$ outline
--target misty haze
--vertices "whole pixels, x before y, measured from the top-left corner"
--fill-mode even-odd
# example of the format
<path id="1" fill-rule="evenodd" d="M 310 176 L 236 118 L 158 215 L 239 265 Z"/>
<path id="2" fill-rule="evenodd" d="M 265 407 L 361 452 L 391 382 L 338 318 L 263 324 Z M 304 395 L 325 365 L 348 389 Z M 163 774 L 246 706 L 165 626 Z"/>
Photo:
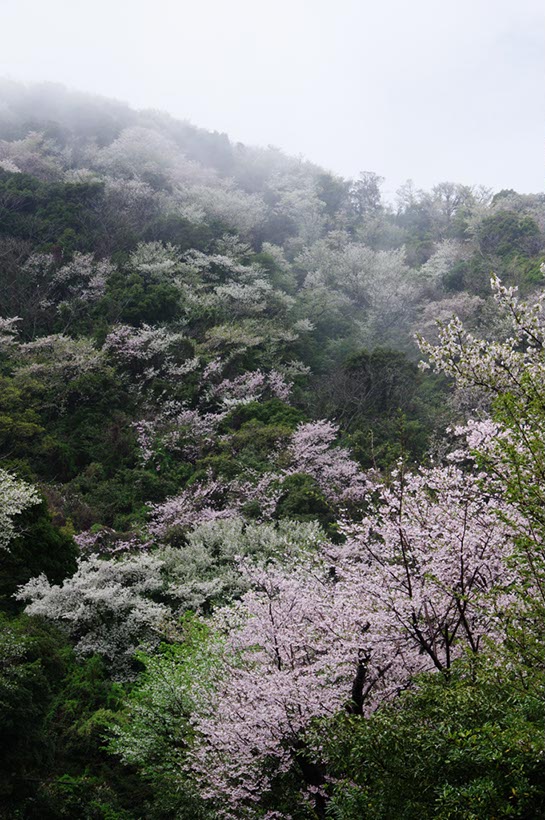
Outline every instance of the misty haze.
<path id="1" fill-rule="evenodd" d="M 0 72 L 0 818 L 99 820 L 480 820 L 545 817 L 545 649 L 545 201 L 542 154 L 545 9 L 535 0 L 461 0 L 457 4 L 310 0 L 127 3 L 5 0 L 0 5 L 4 33 Z"/>

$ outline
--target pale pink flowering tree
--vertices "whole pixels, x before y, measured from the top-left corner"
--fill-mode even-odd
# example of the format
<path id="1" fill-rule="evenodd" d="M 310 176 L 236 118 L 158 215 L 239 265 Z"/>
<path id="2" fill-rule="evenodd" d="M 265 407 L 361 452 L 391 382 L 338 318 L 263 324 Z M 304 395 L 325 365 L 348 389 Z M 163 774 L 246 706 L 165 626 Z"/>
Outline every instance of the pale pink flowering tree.
<path id="1" fill-rule="evenodd" d="M 54 271 L 50 281 L 58 290 L 59 301 L 58 310 L 65 308 L 70 311 L 75 311 L 77 302 L 87 306 L 96 301 L 104 295 L 108 280 L 114 271 L 114 266 L 107 260 L 96 260 L 93 255 L 76 252 L 71 261 Z"/>
<path id="2" fill-rule="evenodd" d="M 265 566 L 247 563 L 244 568 L 254 587 L 233 607 L 217 612 L 212 622 L 223 647 L 223 670 L 215 695 L 193 719 L 198 741 L 189 764 L 201 784 L 204 796 L 218 802 L 221 817 L 259 816 L 259 802 L 281 776 L 295 767 L 304 785 L 303 791 L 319 813 L 323 810 L 325 772 L 318 747 L 312 745 L 309 733 L 316 719 L 330 716 L 342 709 L 366 714 L 410 684 L 415 674 L 435 669 L 447 674 L 454 660 L 465 651 L 480 652 L 486 639 L 502 640 L 502 615 L 518 578 L 507 562 L 512 553 L 512 528 L 498 520 L 498 503 L 481 492 L 478 475 L 464 474 L 455 464 L 396 477 L 391 486 L 374 492 L 374 512 L 350 530 L 348 542 L 340 547 L 328 546 L 303 560 Z"/>
<path id="3" fill-rule="evenodd" d="M 200 362 L 199 356 L 191 355 L 193 351 L 191 343 L 183 333 L 175 332 L 163 327 L 153 327 L 145 324 L 137 328 L 130 326 L 118 325 L 113 328 L 106 338 L 103 349 L 112 359 L 119 369 L 130 376 L 129 388 L 140 394 L 155 378 L 161 378 L 174 383 L 198 369 Z"/>
<path id="4" fill-rule="evenodd" d="M 105 348 L 123 365 L 130 366 L 134 378 L 139 368 L 138 380 L 130 382 L 139 390 L 152 378 L 159 375 L 175 383 L 189 373 L 195 373 L 199 381 L 200 395 L 196 409 L 174 401 L 164 400 L 156 412 L 134 424 L 144 463 L 154 463 L 159 466 L 161 453 L 167 452 L 180 455 L 194 461 L 216 441 L 218 428 L 227 415 L 237 406 L 274 397 L 284 401 L 288 399 L 292 385 L 277 371 L 249 371 L 231 379 L 215 380 L 221 375 L 222 364 L 215 359 L 199 373 L 200 360 L 197 356 L 177 365 L 172 361 L 168 346 L 175 344 L 177 335 L 163 330 L 145 326 L 139 329 L 120 327 L 107 337 Z"/>
<path id="5" fill-rule="evenodd" d="M 545 446 L 543 431 L 545 416 L 545 314 L 545 292 L 540 292 L 532 302 L 520 300 L 516 288 L 503 286 L 497 276 L 492 276 L 491 284 L 499 309 L 510 325 L 511 335 L 503 341 L 491 343 L 469 334 L 457 317 L 440 329 L 439 345 L 435 346 L 421 339 L 420 346 L 434 368 L 454 378 L 457 387 L 475 389 L 488 396 L 493 408 L 493 419 L 471 421 L 456 431 L 467 437 L 467 442 L 482 468 L 482 482 L 486 492 L 509 502 L 509 509 L 503 513 L 516 530 L 519 566 L 525 566 L 526 580 L 530 582 L 533 593 L 528 599 L 534 606 L 537 595 L 545 606 L 545 552 L 543 546 L 545 527 L 545 493 L 543 489 L 545 473 Z"/>
<path id="6" fill-rule="evenodd" d="M 53 141 L 47 138 L 45 134 L 35 131 L 30 131 L 22 139 L 10 141 L 0 140 L 0 157 L 8 166 L 4 169 L 13 173 L 20 172 L 30 174 L 42 180 L 55 181 L 62 179 L 62 162 L 58 147 Z"/>
<path id="7" fill-rule="evenodd" d="M 163 503 L 150 505 L 150 520 L 148 527 L 150 533 L 154 538 L 163 539 L 174 530 L 188 528 L 207 522 L 236 516 L 238 512 L 237 507 L 224 502 L 225 494 L 225 485 L 221 482 L 210 478 L 207 482 L 195 484 L 185 489 L 177 496 L 169 498 Z"/>
<path id="8" fill-rule="evenodd" d="M 11 160 L 7 158 L 3 158 L 5 159 L 0 159 L 0 169 L 1 169 L 10 173 L 21 173 L 19 167 Z"/>
<path id="9" fill-rule="evenodd" d="M 249 470 L 245 470 L 244 477 L 231 480 L 229 489 L 242 516 L 246 506 L 257 504 L 260 510 L 259 520 L 264 521 L 274 520 L 277 505 L 282 495 L 282 474 L 275 472 L 267 472 L 261 475 Z"/>
<path id="10" fill-rule="evenodd" d="M 283 375 L 275 370 L 264 372 L 260 369 L 254 371 L 248 371 L 232 379 L 224 379 L 217 384 L 210 385 L 207 392 L 210 397 L 220 401 L 224 407 L 232 407 L 238 404 L 261 400 L 268 395 L 286 401 L 289 397 L 291 392 L 292 384 L 285 381 Z"/>
<path id="11" fill-rule="evenodd" d="M 178 249 L 170 243 L 165 244 L 159 241 L 152 242 L 140 242 L 129 258 L 128 267 L 132 270 L 136 270 L 143 278 L 157 281 L 174 281 L 182 268 L 181 256 Z"/>
<path id="12" fill-rule="evenodd" d="M 394 658 L 398 647 L 409 661 L 406 671 L 401 673 L 401 683 L 417 671 L 428 669 L 448 670 L 456 657 L 468 647 L 474 652 L 478 652 L 487 636 L 501 638 L 502 625 L 497 615 L 511 594 L 518 575 L 507 565 L 512 552 L 513 528 L 500 520 L 506 505 L 482 492 L 479 473 L 462 470 L 452 465 L 423 469 L 414 474 L 398 473 L 389 486 L 378 489 L 378 506 L 372 514 L 353 527 L 346 544 L 338 548 L 339 573 L 352 593 L 366 601 L 371 633 L 390 646 L 389 655 Z"/>
<path id="13" fill-rule="evenodd" d="M 371 480 L 370 475 L 363 472 L 351 457 L 349 451 L 345 448 L 334 446 L 339 431 L 337 425 L 325 420 L 320 420 L 300 425 L 295 430 L 288 448 L 291 465 L 286 474 L 305 473 L 314 478 L 327 498 L 336 504 L 343 505 L 361 502 L 370 488 Z"/>
<path id="14" fill-rule="evenodd" d="M 155 418 L 138 422 L 133 425 L 136 432 L 143 462 L 152 464 L 155 460 L 158 470 L 160 466 L 160 454 L 166 452 L 180 455 L 193 461 L 197 459 L 204 450 L 213 443 L 217 428 L 227 413 L 201 413 L 197 410 L 184 408 L 174 403 L 165 403 L 162 410 Z"/>
<path id="15" fill-rule="evenodd" d="M 7 353 L 11 351 L 17 344 L 17 340 L 18 328 L 16 327 L 17 323 L 23 320 L 19 317 L 12 317 L 8 318 L 0 317 L 0 352 Z"/>
<path id="16" fill-rule="evenodd" d="M 334 715 L 349 699 L 360 647 L 367 629 L 365 621 L 358 626 L 352 611 L 347 610 L 324 566 L 309 564 L 287 568 L 274 565 L 263 568 L 247 565 L 246 572 L 254 588 L 233 608 L 219 611 L 213 619 L 222 646 L 221 671 L 215 694 L 193 719 L 197 742 L 189 762 L 191 771 L 200 784 L 202 797 L 216 801 L 220 818 L 257 817 L 258 804 L 278 777 L 297 766 L 303 774 L 308 790 L 322 792 L 323 774 L 305 748 L 305 733 L 314 718 Z"/>
<path id="17" fill-rule="evenodd" d="M 180 186 L 175 193 L 176 197 L 185 208 L 189 208 L 189 213 L 202 213 L 201 219 L 207 218 L 218 219 L 224 224 L 236 229 L 240 235 L 246 236 L 263 221 L 265 209 L 262 199 L 257 194 L 249 194 L 235 187 L 231 181 L 218 179 L 214 185 L 204 185 Z"/>
<path id="18" fill-rule="evenodd" d="M 23 481 L 19 480 L 6 470 L 0 469 L 0 551 L 8 549 L 10 543 L 17 533 L 17 518 L 25 509 L 40 503 L 40 498 L 35 488 Z"/>
<path id="19" fill-rule="evenodd" d="M 181 494 L 151 508 L 150 530 L 155 537 L 165 538 L 170 530 L 199 523 L 199 514 L 203 515 L 203 520 L 243 513 L 245 505 L 256 501 L 261 511 L 261 520 L 268 520 L 274 517 L 276 506 L 283 492 L 283 483 L 292 476 L 305 473 L 313 478 L 327 500 L 343 514 L 357 513 L 357 505 L 363 501 L 376 482 L 376 476 L 363 473 L 346 448 L 334 446 L 338 428 L 329 422 L 319 421 L 299 425 L 286 443 L 280 442 L 270 455 L 270 469 L 261 474 L 246 471 L 244 478 L 220 479 L 210 474 L 208 478 L 184 490 Z M 198 452 L 198 438 L 210 437 L 223 415 L 200 416 L 192 411 L 185 411 L 186 425 L 181 424 L 185 413 L 180 414 L 178 421 L 164 439 L 172 447 L 176 444 L 187 457 Z M 141 446 L 149 453 L 153 453 L 152 432 L 148 427 L 140 425 Z"/>

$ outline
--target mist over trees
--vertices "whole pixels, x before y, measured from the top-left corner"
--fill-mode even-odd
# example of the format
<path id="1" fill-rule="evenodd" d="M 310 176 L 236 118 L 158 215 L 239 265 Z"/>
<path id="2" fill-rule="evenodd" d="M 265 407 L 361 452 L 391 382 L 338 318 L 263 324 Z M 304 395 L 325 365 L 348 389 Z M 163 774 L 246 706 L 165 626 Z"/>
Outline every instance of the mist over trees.
<path id="1" fill-rule="evenodd" d="M 543 496 L 545 197 L 444 182 L 425 192 L 406 182 L 393 202 L 384 201 L 381 178 L 367 169 L 351 181 L 273 148 L 251 148 L 156 111 L 144 111 L 49 84 L 29 87 L 3 79 L 0 83 L 0 712 L 3 729 L 0 816 L 28 818 L 211 818 L 313 819 L 539 817 L 545 815 L 542 640 L 545 572 Z"/>

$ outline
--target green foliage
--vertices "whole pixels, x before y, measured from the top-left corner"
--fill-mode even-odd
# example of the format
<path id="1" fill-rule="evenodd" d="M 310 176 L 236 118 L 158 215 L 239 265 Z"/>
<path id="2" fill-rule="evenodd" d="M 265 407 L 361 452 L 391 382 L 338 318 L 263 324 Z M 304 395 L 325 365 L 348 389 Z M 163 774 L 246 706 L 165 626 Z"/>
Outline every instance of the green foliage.
<path id="1" fill-rule="evenodd" d="M 328 173 L 321 173 L 317 180 L 317 194 L 319 198 L 324 204 L 327 215 L 332 218 L 342 210 L 348 204 L 349 188 L 348 184 L 342 179 L 334 176 Z"/>
<path id="2" fill-rule="evenodd" d="M 59 583 L 75 571 L 77 548 L 72 538 L 54 525 L 45 502 L 24 511 L 18 518 L 19 535 L 11 542 L 9 552 L 3 554 L 0 566 L 0 609 L 13 612 L 21 608 L 12 597 L 19 586 L 25 583 L 31 578 L 44 573 L 52 583 Z"/>
<path id="3" fill-rule="evenodd" d="M 44 429 L 38 408 L 29 403 L 28 393 L 17 386 L 13 380 L 7 376 L 0 376 L 0 452 L 7 466 L 11 462 L 29 457 L 31 453 L 40 451 L 44 445 Z"/>
<path id="4" fill-rule="evenodd" d="M 346 440 L 362 465 L 366 467 L 389 468 L 400 459 L 415 461 L 422 459 L 429 445 L 430 436 L 440 421 L 445 392 L 444 381 L 434 376 L 424 375 L 403 352 L 376 347 L 373 351 L 361 351 L 348 357 L 337 371 L 317 381 L 318 414 L 336 419 L 347 434 Z"/>
<path id="5" fill-rule="evenodd" d="M 443 284 L 446 290 L 456 292 L 464 291 L 482 296 L 488 295 L 490 286 L 489 282 L 490 278 L 491 263 L 480 253 L 472 255 L 469 260 L 457 262 L 443 278 Z"/>
<path id="6" fill-rule="evenodd" d="M 0 169 L 0 235 L 22 238 L 31 237 L 42 250 L 52 250 L 69 255 L 75 250 L 94 251 L 99 227 L 95 209 L 103 196 L 103 185 L 97 182 L 72 184 L 43 182 L 27 174 L 9 173 Z"/>
<path id="7" fill-rule="evenodd" d="M 288 438 L 290 432 L 289 428 L 261 424 L 252 420 L 243 425 L 238 431 L 220 441 L 215 447 L 216 451 L 200 459 L 196 465 L 196 471 L 191 480 L 196 481 L 205 478 L 209 470 L 225 479 L 231 479 L 238 476 L 243 477 L 246 472 L 263 473 L 267 471 L 270 466 L 270 454 L 280 443 Z"/>
<path id="8" fill-rule="evenodd" d="M 167 214 L 157 216 L 149 222 L 142 237 L 146 241 L 160 241 L 173 244 L 183 251 L 192 249 L 196 249 L 204 251 L 208 250 L 212 242 L 225 234 L 226 228 L 220 223 L 195 224 L 176 214 Z"/>
<path id="9" fill-rule="evenodd" d="M 81 817 L 91 820 L 131 820 L 140 816 L 142 802 L 150 796 L 149 788 L 130 770 L 106 755 L 104 735 L 113 720 L 113 712 L 121 707 L 121 687 L 110 682 L 99 659 L 93 658 L 83 663 L 76 662 L 61 633 L 37 619 L 24 616 L 12 619 L 0 614 L 0 723 L 2 727 L 2 743 L 0 747 L 0 816 L 7 818 L 26 818 L 34 820 Z"/>
<path id="10" fill-rule="evenodd" d="M 315 479 L 305 474 L 297 474 L 288 477 L 283 482 L 281 487 L 282 493 L 276 506 L 276 517 L 290 519 L 303 522 L 318 521 L 328 535 L 334 538 L 336 533 L 335 518 L 335 512 L 324 496 Z"/>
<path id="11" fill-rule="evenodd" d="M 487 254 L 493 254 L 504 257 L 519 253 L 528 256 L 535 254 L 540 248 L 541 233 L 538 225 L 532 217 L 518 214 L 510 211 L 500 211 L 492 215 L 484 218 L 480 224 L 478 231 L 478 238 L 481 250 Z"/>
<path id="12" fill-rule="evenodd" d="M 261 252 L 253 255 L 251 262 L 257 265 L 265 271 L 267 279 L 276 288 L 290 294 L 294 294 L 297 288 L 297 283 L 294 275 L 292 271 L 288 266 L 284 267 L 280 266 L 274 256 L 266 251 Z"/>
<path id="13" fill-rule="evenodd" d="M 218 431 L 225 434 L 216 443 L 212 452 L 199 460 L 196 466 L 197 470 L 193 480 L 204 478 L 208 470 L 227 479 L 242 476 L 249 471 L 264 473 L 270 469 L 271 454 L 288 440 L 289 436 L 304 417 L 302 412 L 285 404 L 276 398 L 262 403 L 254 402 L 237 406 L 223 421 Z"/>
<path id="14" fill-rule="evenodd" d="M 294 430 L 298 424 L 307 420 L 306 416 L 302 411 L 275 398 L 262 402 L 251 402 L 239 405 L 224 419 L 220 428 L 220 432 L 231 430 L 238 430 L 251 421 L 267 426 L 283 427 L 289 430 Z"/>
<path id="15" fill-rule="evenodd" d="M 108 286 L 101 307 L 110 323 L 125 323 L 136 326 L 143 323 L 152 324 L 170 321 L 180 316 L 180 292 L 175 286 L 167 282 L 148 280 L 139 273 L 119 271 L 109 279 Z"/>
<path id="16" fill-rule="evenodd" d="M 69 485 L 70 491 L 85 499 L 85 504 L 91 512 L 91 521 L 87 521 L 88 511 L 75 509 L 72 515 L 74 522 L 78 529 L 84 529 L 97 521 L 120 531 L 130 530 L 132 524 L 143 523 L 147 516 L 146 503 L 151 502 L 160 502 L 167 496 L 175 494 L 186 482 L 193 472 L 190 465 L 173 461 L 170 465 L 165 461 L 160 472 L 137 465 L 121 467 L 110 474 L 106 474 L 101 463 L 90 463 Z"/>
<path id="17" fill-rule="evenodd" d="M 220 672 L 217 648 L 209 638 L 209 631 L 204 623 L 187 614 L 182 624 L 184 641 L 173 646 L 164 645 L 156 656 L 139 656 L 145 668 L 138 685 L 130 694 L 124 712 L 119 715 L 114 733 L 109 742 L 110 751 L 126 763 L 137 767 L 145 780 L 152 784 L 155 797 L 154 803 L 148 807 L 149 817 L 176 817 L 182 820 L 212 820 L 213 816 L 203 802 L 184 772 L 184 762 L 191 749 L 192 733 L 190 718 L 194 707 L 192 697 L 192 681 L 198 678 L 205 690 L 207 685 L 212 697 L 215 678 Z"/>
<path id="18" fill-rule="evenodd" d="M 36 769 L 47 766 L 53 754 L 52 743 L 44 728 L 45 719 L 54 689 L 58 686 L 67 666 L 66 654 L 67 650 L 62 639 L 57 632 L 25 617 L 10 621 L 5 615 L 0 614 L 0 724 L 2 728 L 2 743 L 0 747 L 0 812 L 5 811 L 19 800 L 32 793 L 34 786 L 33 779 Z"/>
<path id="19" fill-rule="evenodd" d="M 165 464 L 161 473 L 141 467 L 136 439 L 132 423 L 136 411 L 136 402 L 124 386 L 125 382 L 109 369 L 81 373 L 65 385 L 64 407 L 60 408 L 52 389 L 45 379 L 17 375 L 0 377 L 0 448 L 5 464 L 31 480 L 62 483 L 65 500 L 64 507 L 77 529 L 85 529 L 95 521 L 124 529 L 133 517 L 143 514 L 146 501 L 158 501 L 173 493 L 189 475 L 182 463 Z M 85 508 L 80 504 L 72 507 L 70 500 L 76 493 L 85 498 Z"/>
<path id="20" fill-rule="evenodd" d="M 367 421 L 363 420 L 359 423 L 356 431 L 345 437 L 348 445 L 360 464 L 366 468 L 376 467 L 385 470 L 392 468 L 401 460 L 407 463 L 413 463 L 424 458 L 429 444 L 430 430 L 421 419 L 410 419 L 399 410 L 397 414 L 385 417 L 379 420 L 371 419 Z"/>
<path id="21" fill-rule="evenodd" d="M 472 658 L 457 665 L 449 677 L 434 673 L 419 679 L 412 690 L 405 693 L 392 705 L 383 707 L 369 718 L 344 716 L 337 719 L 327 732 L 321 733 L 332 756 L 334 774 L 340 781 L 333 789 L 330 815 L 343 820 L 385 819 L 420 820 L 427 818 L 488 820 L 503 817 L 537 818 L 545 813 L 545 782 L 543 778 L 543 755 L 545 751 L 545 726 L 541 700 L 542 674 L 514 667 L 508 660 L 505 667 L 496 666 L 496 662 Z"/>

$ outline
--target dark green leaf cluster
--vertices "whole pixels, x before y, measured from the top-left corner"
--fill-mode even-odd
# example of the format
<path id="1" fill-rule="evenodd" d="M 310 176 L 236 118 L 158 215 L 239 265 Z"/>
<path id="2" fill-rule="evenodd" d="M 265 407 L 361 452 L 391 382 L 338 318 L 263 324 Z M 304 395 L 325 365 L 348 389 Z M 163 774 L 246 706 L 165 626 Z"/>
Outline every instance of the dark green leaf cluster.
<path id="1" fill-rule="evenodd" d="M 348 820 L 371 818 L 414 820 L 425 818 L 459 818 L 479 820 L 496 817 L 538 818 L 545 814 L 545 782 L 543 776 L 543 762 L 545 751 L 545 726 L 541 692 L 543 684 L 543 670 L 496 666 L 496 660 L 472 659 L 458 663 L 449 676 L 434 674 L 420 678 L 393 704 L 379 710 L 369 718 L 348 716 L 339 718 L 325 735 L 335 774 L 340 780 L 334 788 L 330 811 L 332 817 Z"/>

